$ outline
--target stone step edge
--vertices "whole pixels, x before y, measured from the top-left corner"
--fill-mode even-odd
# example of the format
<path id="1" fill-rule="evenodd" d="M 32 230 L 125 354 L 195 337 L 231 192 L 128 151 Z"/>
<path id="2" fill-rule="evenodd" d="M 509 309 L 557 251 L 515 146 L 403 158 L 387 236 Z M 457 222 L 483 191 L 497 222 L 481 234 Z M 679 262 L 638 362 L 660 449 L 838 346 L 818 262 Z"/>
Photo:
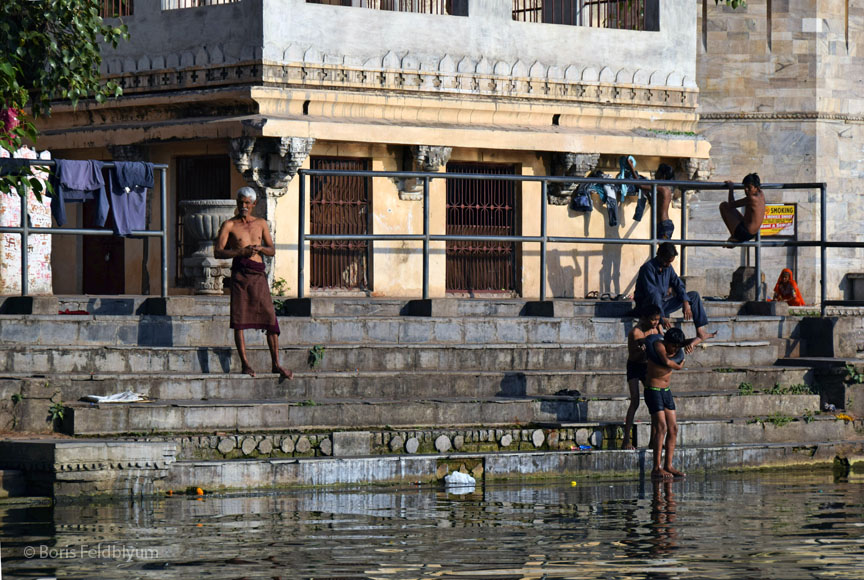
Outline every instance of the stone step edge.
<path id="1" fill-rule="evenodd" d="M 545 370 L 532 369 L 499 371 L 435 369 L 411 369 L 391 371 L 371 370 L 345 370 L 304 371 L 294 370 L 294 380 L 318 378 L 324 379 L 365 377 L 374 378 L 433 375 L 443 377 L 491 377 L 521 375 L 528 377 L 552 376 L 556 377 L 579 376 L 626 377 L 626 370 L 557 369 Z M 50 373 L 0 372 L 0 380 L 24 380 L 43 381 L 47 379 L 59 380 L 64 379 L 75 383 L 129 380 L 149 380 L 155 378 L 167 380 L 210 380 L 229 379 L 235 381 L 253 381 L 263 379 L 276 379 L 280 376 L 276 373 L 257 373 L 255 378 L 239 372 L 228 373 L 188 372 L 155 372 L 82 373 Z M 788 372 L 807 372 L 808 367 L 783 367 L 761 366 L 731 371 L 717 372 L 707 368 L 687 368 L 676 372 L 675 376 L 697 376 L 709 373 L 713 377 L 719 375 L 738 375 L 750 373 L 766 374 Z"/>
<path id="2" fill-rule="evenodd" d="M 223 407 L 284 406 L 343 406 L 347 404 L 366 405 L 372 404 L 401 405 L 408 403 L 495 403 L 504 404 L 543 401 L 577 402 L 584 403 L 627 400 L 629 396 L 621 395 L 593 396 L 589 398 L 564 395 L 531 395 L 518 397 L 429 397 L 394 400 L 390 399 L 364 398 L 321 399 L 321 403 L 314 401 L 314 405 L 308 403 L 309 399 L 298 400 L 284 399 L 239 400 L 233 399 L 214 399 L 202 400 L 170 399 L 125 403 L 94 403 L 83 401 L 66 402 L 67 407 L 94 409 L 126 407 L 176 407 L 180 408 Z M 737 397 L 802 397 L 819 398 L 818 394 L 777 394 L 757 393 L 745 396 L 739 395 L 734 391 L 709 391 L 675 394 L 673 389 L 673 395 L 680 398 L 705 398 L 718 397 L 722 398 Z"/>

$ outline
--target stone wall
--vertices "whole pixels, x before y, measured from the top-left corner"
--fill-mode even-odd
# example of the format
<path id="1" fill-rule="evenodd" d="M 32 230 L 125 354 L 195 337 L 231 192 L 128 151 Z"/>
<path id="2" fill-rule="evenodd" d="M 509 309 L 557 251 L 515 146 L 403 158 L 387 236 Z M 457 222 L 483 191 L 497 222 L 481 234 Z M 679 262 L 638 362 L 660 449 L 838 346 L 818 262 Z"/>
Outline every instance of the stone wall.
<path id="1" fill-rule="evenodd" d="M 859 179 L 864 173 L 864 158 L 861 153 L 864 100 L 856 86 L 864 73 L 864 59 L 856 55 L 856 47 L 864 35 L 861 12 L 850 8 L 848 49 L 845 37 L 844 0 L 788 0 L 772 3 L 770 39 L 766 3 L 752 3 L 735 11 L 709 3 L 707 49 L 699 42 L 697 77 L 700 88 L 700 132 L 711 141 L 715 179 L 740 181 L 748 172 L 757 171 L 765 183 L 826 182 L 828 195 L 827 239 L 861 241 L 862 205 L 857 199 L 863 189 Z M 782 267 L 793 267 L 804 298 L 809 304 L 819 299 L 820 260 L 817 249 L 776 249 L 763 251 L 763 266 L 769 293 Z M 733 270 L 740 265 L 741 250 L 699 248 L 688 253 L 688 272 L 705 272 L 707 286 L 718 295 L 726 295 Z M 714 238 L 727 235 L 717 208 L 725 196 L 723 192 L 705 192 L 691 195 L 689 212 L 690 236 Z M 798 239 L 817 239 L 819 232 L 819 191 L 765 191 L 768 203 L 798 203 Z M 829 249 L 827 299 L 842 299 L 850 296 L 844 274 L 861 270 L 862 251 Z"/>

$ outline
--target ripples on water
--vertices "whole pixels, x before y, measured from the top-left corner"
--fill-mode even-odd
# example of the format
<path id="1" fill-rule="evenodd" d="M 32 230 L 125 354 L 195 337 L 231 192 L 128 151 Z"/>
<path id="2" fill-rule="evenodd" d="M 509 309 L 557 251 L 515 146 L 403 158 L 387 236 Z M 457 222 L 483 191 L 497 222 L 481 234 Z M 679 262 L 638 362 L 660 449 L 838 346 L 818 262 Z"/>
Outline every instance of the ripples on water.
<path id="1" fill-rule="evenodd" d="M 0 504 L 0 534 L 3 577 L 116 578 L 370 578 L 392 580 L 423 578 L 495 579 L 664 578 L 864 578 L 864 511 L 861 480 L 835 482 L 830 473 L 815 475 L 765 473 L 695 478 L 668 483 L 630 482 L 489 486 L 461 496 L 430 488 L 311 491 L 196 499 L 186 496 L 132 502 L 31 507 Z"/>

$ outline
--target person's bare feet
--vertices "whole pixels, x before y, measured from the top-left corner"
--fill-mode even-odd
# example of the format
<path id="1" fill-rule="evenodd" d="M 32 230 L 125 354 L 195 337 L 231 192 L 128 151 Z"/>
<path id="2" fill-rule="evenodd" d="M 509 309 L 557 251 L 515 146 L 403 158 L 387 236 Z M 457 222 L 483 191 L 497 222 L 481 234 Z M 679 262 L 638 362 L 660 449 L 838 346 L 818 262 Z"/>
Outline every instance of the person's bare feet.
<path id="1" fill-rule="evenodd" d="M 281 380 L 293 380 L 293 371 L 289 369 L 285 369 L 278 365 L 274 365 L 271 370 L 271 372 L 279 374 Z"/>
<path id="2" fill-rule="evenodd" d="M 652 470 L 651 475 L 652 479 L 673 479 L 673 474 L 661 468 L 656 468 Z"/>
<path id="3" fill-rule="evenodd" d="M 697 336 L 703 341 L 713 338 L 717 335 L 717 331 L 708 333 L 704 328 L 705 327 L 697 328 Z"/>
<path id="4" fill-rule="evenodd" d="M 684 477 L 687 475 L 686 474 L 674 468 L 670 467 L 666 467 L 665 470 L 668 473 L 673 477 Z"/>
<path id="5" fill-rule="evenodd" d="M 622 450 L 633 450 L 637 449 L 628 441 L 625 441 L 622 445 Z"/>
<path id="6" fill-rule="evenodd" d="M 242 368 L 241 373 L 249 375 L 251 377 L 255 377 L 256 373 L 254 369 L 253 369 L 248 365 L 243 365 Z"/>

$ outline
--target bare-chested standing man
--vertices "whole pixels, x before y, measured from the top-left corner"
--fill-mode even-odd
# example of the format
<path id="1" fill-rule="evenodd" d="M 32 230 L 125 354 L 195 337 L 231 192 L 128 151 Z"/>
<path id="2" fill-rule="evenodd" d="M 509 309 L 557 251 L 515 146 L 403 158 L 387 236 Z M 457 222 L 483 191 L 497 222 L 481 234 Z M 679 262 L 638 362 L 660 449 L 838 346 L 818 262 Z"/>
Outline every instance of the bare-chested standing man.
<path id="1" fill-rule="evenodd" d="M 657 239 L 671 240 L 674 232 L 674 222 L 670 219 L 669 210 L 672 199 L 672 188 L 668 186 L 658 185 L 656 189 L 657 210 L 656 215 Z M 661 162 L 655 173 L 654 180 L 674 180 L 674 171 L 670 165 Z M 644 211 L 645 203 L 650 197 L 651 186 L 645 186 L 639 185 L 640 189 L 646 192 L 639 200 L 634 220 L 641 221 L 642 213 Z M 628 164 L 634 176 L 640 179 L 644 179 L 636 170 L 634 164 L 628 159 Z"/>
<path id="2" fill-rule="evenodd" d="M 743 180 L 745 197 L 739 200 L 735 200 L 731 180 L 724 183 L 729 187 L 728 202 L 722 202 L 719 207 L 720 212 L 725 224 L 731 235 L 727 242 L 736 243 L 749 241 L 756 236 L 763 222 L 765 214 L 765 198 L 761 188 L 761 181 L 757 173 L 750 173 Z M 744 206 L 744 216 L 739 212 L 737 208 Z"/>
<path id="3" fill-rule="evenodd" d="M 237 191 L 237 215 L 223 223 L 220 229 L 214 253 L 215 257 L 222 259 L 232 258 L 231 277 L 231 299 L 230 328 L 234 329 L 235 343 L 242 363 L 242 372 L 254 377 L 255 373 L 248 360 L 245 346 L 244 329 L 260 329 L 265 330 L 272 363 L 271 372 L 280 374 L 280 378 L 293 379 L 293 372 L 282 368 L 279 363 L 278 337 L 280 333 L 262 256 L 275 256 L 275 249 L 266 220 L 251 215 L 257 200 L 256 192 L 251 187 L 243 187 Z"/>

